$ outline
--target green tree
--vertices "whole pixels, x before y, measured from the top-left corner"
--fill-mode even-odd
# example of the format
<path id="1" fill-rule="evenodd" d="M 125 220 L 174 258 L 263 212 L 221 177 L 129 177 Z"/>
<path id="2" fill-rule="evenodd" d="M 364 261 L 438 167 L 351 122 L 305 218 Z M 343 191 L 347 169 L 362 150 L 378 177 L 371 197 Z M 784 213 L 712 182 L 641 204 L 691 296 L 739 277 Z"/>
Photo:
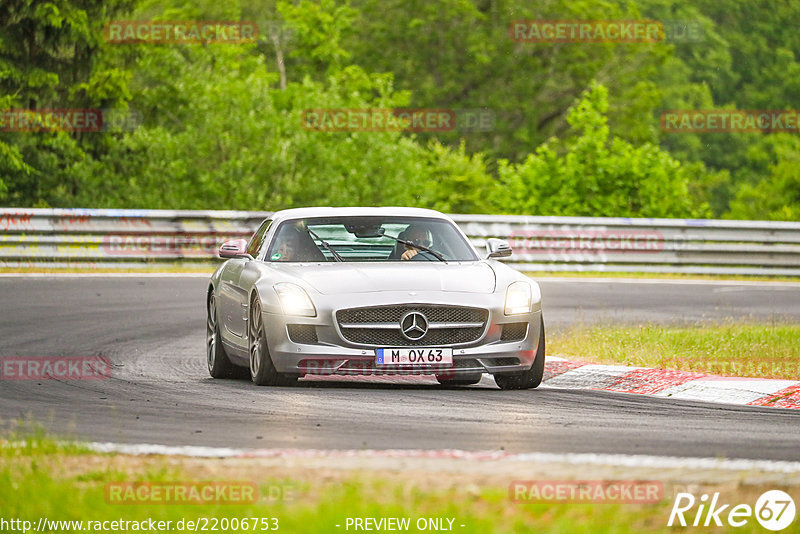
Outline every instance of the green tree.
<path id="1" fill-rule="evenodd" d="M 18 108 L 34 110 L 58 108 L 110 108 L 123 105 L 128 96 L 126 85 L 129 74 L 108 61 L 102 39 L 103 22 L 118 13 L 131 9 L 132 1 L 125 0 L 111 4 L 98 0 L 76 2 L 65 0 L 5 0 L 0 7 L 0 109 Z M 56 205 L 70 202 L 79 185 L 69 170 L 71 166 L 103 150 L 107 139 L 90 133 L 71 133 L 63 132 L 0 132 L 0 174 L 5 185 L 0 190 L 6 190 L 4 202 L 17 205 Z"/>
<path id="2" fill-rule="evenodd" d="M 565 141 L 552 139 L 540 147 L 519 165 L 501 159 L 498 173 L 505 187 L 503 194 L 512 212 L 548 215 L 586 216 L 683 217 L 705 216 L 708 212 L 707 204 L 691 195 L 690 183 L 703 175 L 705 171 L 701 164 L 684 165 L 653 144 L 646 143 L 637 147 L 619 137 L 611 136 L 606 115 L 608 108 L 608 91 L 601 85 L 594 83 L 570 111 L 567 119 L 578 135 Z"/>
<path id="3" fill-rule="evenodd" d="M 427 145 L 399 132 L 319 132 L 303 127 L 303 111 L 312 108 L 391 108 L 408 106 L 409 93 L 394 90 L 392 74 L 371 74 L 354 65 L 331 67 L 319 81 L 296 65 L 287 67 L 288 82 L 282 89 L 274 63 L 263 56 L 261 46 L 192 46 L 180 47 L 142 47 L 137 51 L 140 68 L 131 81 L 132 105 L 145 110 L 148 119 L 139 130 L 125 134 L 106 154 L 75 166 L 86 186 L 75 200 L 83 205 L 99 197 L 101 206 L 124 207 L 269 209 L 318 204 L 347 205 L 377 205 L 392 204 L 431 205 L 468 212 L 489 210 L 485 197 L 464 186 L 474 182 L 492 184 L 481 158 L 435 144 Z M 320 9 L 339 9 L 305 2 L 289 8 L 289 25 L 315 18 L 332 22 Z M 324 35 L 309 35 L 293 42 L 293 52 L 300 57 L 313 57 Z M 462 196 L 451 194 L 459 187 L 465 191 Z M 341 56 L 333 51 L 326 61 Z"/>
<path id="4" fill-rule="evenodd" d="M 800 18 L 800 3 L 756 0 L 699 0 L 695 2 L 675 2 L 671 0 L 637 0 L 644 15 L 655 18 L 680 20 L 701 27 L 700 39 L 676 43 L 671 62 L 659 71 L 658 82 L 663 94 L 662 109 L 711 109 L 715 107 L 743 109 L 784 109 L 795 106 L 800 99 L 800 86 L 796 83 L 800 70 L 800 39 L 789 21 Z M 730 179 L 704 184 L 714 215 L 743 213 L 740 209 L 729 211 L 730 204 L 740 188 L 750 189 L 768 172 L 760 157 L 753 157 L 752 152 L 763 148 L 762 136 L 757 134 L 724 133 L 706 134 L 679 133 L 661 135 L 661 145 L 677 158 L 686 161 L 703 161 L 709 169 L 730 171 Z M 772 159 L 771 163 L 777 166 L 778 160 Z"/>
<path id="5" fill-rule="evenodd" d="M 658 133 L 652 114 L 660 99 L 660 93 L 654 80 L 658 68 L 668 57 L 669 47 L 663 44 L 571 43 L 518 43 L 511 39 L 508 26 L 515 20 L 635 19 L 640 17 L 634 2 L 579 0 L 548 0 L 536 2 L 525 0 L 444 0 L 433 2 L 418 0 L 352 0 L 359 14 L 352 32 L 346 34 L 346 48 L 352 51 L 353 61 L 370 71 L 394 73 L 398 88 L 412 91 L 411 106 L 462 109 L 487 108 L 496 114 L 495 128 L 488 132 L 457 132 L 435 136 L 456 148 L 463 140 L 468 152 L 484 152 L 490 160 L 500 157 L 519 162 L 550 136 L 562 137 L 568 133 L 567 110 L 593 80 L 598 80 L 610 90 L 609 121 L 631 142 L 657 141 Z"/>
<path id="6" fill-rule="evenodd" d="M 738 219 L 752 219 L 800 221 L 800 139 L 795 135 L 782 133 L 764 137 L 753 149 L 748 156 L 754 166 L 762 167 L 764 171 L 759 178 L 752 182 L 746 183 L 738 190 L 726 217 Z"/>

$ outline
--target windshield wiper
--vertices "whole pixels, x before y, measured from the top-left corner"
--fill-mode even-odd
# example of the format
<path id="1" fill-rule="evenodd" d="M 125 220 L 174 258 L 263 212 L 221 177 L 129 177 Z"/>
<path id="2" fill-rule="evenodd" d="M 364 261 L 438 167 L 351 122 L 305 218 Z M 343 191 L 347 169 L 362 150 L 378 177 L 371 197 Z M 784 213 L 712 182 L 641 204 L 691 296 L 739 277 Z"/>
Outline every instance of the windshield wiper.
<path id="1" fill-rule="evenodd" d="M 307 232 L 315 239 L 319 241 L 322 246 L 332 254 L 335 259 L 339 262 L 344 262 L 343 258 L 333 249 L 331 245 L 321 238 L 310 229 L 306 228 Z"/>
<path id="2" fill-rule="evenodd" d="M 426 246 L 417 244 L 411 241 L 406 240 L 383 233 L 382 235 L 398 242 L 407 246 L 430 253 L 432 255 L 440 261 L 447 263 L 447 260 L 438 252 Z"/>

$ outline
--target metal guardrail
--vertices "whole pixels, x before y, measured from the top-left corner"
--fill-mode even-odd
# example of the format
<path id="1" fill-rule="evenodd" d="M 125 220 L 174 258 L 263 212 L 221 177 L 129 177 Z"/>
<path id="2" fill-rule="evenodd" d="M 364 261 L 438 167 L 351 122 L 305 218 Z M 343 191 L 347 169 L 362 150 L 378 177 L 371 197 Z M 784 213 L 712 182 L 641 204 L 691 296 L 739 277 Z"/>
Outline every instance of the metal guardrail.
<path id="1" fill-rule="evenodd" d="M 479 250 L 490 236 L 508 240 L 514 252 L 508 263 L 527 271 L 556 271 L 688 273 L 767 275 L 800 275 L 800 223 L 757 221 L 469 215 L 452 216 Z M 225 240 L 249 236 L 271 212 L 161 210 L 57 209 L 0 208 L 0 266 L 15 268 L 61 267 L 102 268 L 133 268 L 164 263 L 203 264 L 214 262 L 219 244 Z"/>

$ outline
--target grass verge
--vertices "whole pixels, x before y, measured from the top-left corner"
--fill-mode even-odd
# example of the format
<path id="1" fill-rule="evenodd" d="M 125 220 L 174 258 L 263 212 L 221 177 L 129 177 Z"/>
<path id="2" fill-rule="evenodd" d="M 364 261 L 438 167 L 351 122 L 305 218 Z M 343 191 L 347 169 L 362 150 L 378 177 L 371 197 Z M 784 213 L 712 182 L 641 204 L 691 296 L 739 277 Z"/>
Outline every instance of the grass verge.
<path id="1" fill-rule="evenodd" d="M 527 271 L 522 273 L 533 279 L 562 278 L 590 279 L 595 278 L 630 279 L 679 280 L 741 281 L 762 282 L 800 282 L 800 276 L 768 276 L 762 275 L 706 274 L 678 273 L 649 273 L 627 272 L 597 272 L 545 271 Z"/>
<path id="2" fill-rule="evenodd" d="M 43 438 L 24 442 L 0 442 L 0 500 L 3 518 L 30 521 L 34 531 L 41 517 L 51 521 L 84 521 L 81 529 L 74 524 L 46 530 L 51 531 L 86 532 L 90 521 L 171 521 L 171 532 L 194 530 L 175 528 L 179 521 L 201 521 L 199 531 L 264 531 L 265 523 L 272 531 L 277 518 L 278 531 L 296 533 L 357 531 L 353 526 L 348 527 L 347 518 L 410 518 L 410 532 L 418 532 L 417 521 L 432 518 L 452 531 L 468 533 L 517 532 L 564 532 L 591 533 L 665 532 L 672 503 L 671 493 L 655 504 L 557 503 L 518 504 L 509 499 L 508 484 L 458 484 L 453 474 L 441 473 L 431 487 L 417 482 L 396 466 L 383 473 L 291 467 L 291 477 L 285 477 L 272 466 L 259 465 L 257 458 L 234 461 L 95 454 L 78 447 L 64 448 Z M 216 480 L 250 481 L 258 486 L 258 500 L 249 503 L 207 504 L 167 504 L 140 502 L 121 504 L 110 499 L 105 487 L 121 482 L 146 482 L 153 486 Z M 729 498 L 753 503 L 764 487 L 740 488 Z M 248 528 L 233 528 L 233 519 L 266 518 L 268 522 L 249 523 Z M 737 532 L 754 532 L 761 528 L 752 520 Z M 784 532 L 799 532 L 797 522 Z M 526 478 L 522 471 L 514 478 Z M 786 488 L 795 494 L 797 488 Z"/>
<path id="3" fill-rule="evenodd" d="M 48 268 L 44 267 L 19 268 L 5 267 L 0 267 L 0 274 L 59 274 L 63 273 L 72 274 L 94 274 L 117 273 L 207 273 L 211 275 L 218 265 L 212 264 L 172 264 L 152 265 L 142 264 L 142 267 L 124 267 L 116 268 L 104 266 L 94 268 L 84 267 L 70 267 L 58 268 L 52 267 Z"/>
<path id="4" fill-rule="evenodd" d="M 617 364 L 689 371 L 727 376 L 800 379 L 800 325 L 772 325 L 737 323 L 679 327 L 648 324 L 637 326 L 575 326 L 553 335 L 548 341 L 548 352 L 554 355 L 598 363 Z"/>

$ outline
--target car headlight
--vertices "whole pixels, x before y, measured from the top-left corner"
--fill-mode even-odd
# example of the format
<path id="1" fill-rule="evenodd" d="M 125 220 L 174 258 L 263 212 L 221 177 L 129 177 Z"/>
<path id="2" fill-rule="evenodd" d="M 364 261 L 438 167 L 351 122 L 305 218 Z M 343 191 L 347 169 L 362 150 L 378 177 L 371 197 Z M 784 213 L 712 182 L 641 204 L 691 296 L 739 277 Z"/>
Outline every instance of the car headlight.
<path id="1" fill-rule="evenodd" d="M 506 292 L 505 307 L 505 315 L 510 315 L 530 313 L 532 308 L 532 297 L 531 286 L 528 282 L 519 281 L 510 284 Z"/>
<path id="2" fill-rule="evenodd" d="M 316 315 L 316 310 L 312 301 L 306 291 L 298 285 L 290 283 L 278 283 L 273 286 L 278 296 L 285 314 L 289 315 L 315 317 Z"/>

